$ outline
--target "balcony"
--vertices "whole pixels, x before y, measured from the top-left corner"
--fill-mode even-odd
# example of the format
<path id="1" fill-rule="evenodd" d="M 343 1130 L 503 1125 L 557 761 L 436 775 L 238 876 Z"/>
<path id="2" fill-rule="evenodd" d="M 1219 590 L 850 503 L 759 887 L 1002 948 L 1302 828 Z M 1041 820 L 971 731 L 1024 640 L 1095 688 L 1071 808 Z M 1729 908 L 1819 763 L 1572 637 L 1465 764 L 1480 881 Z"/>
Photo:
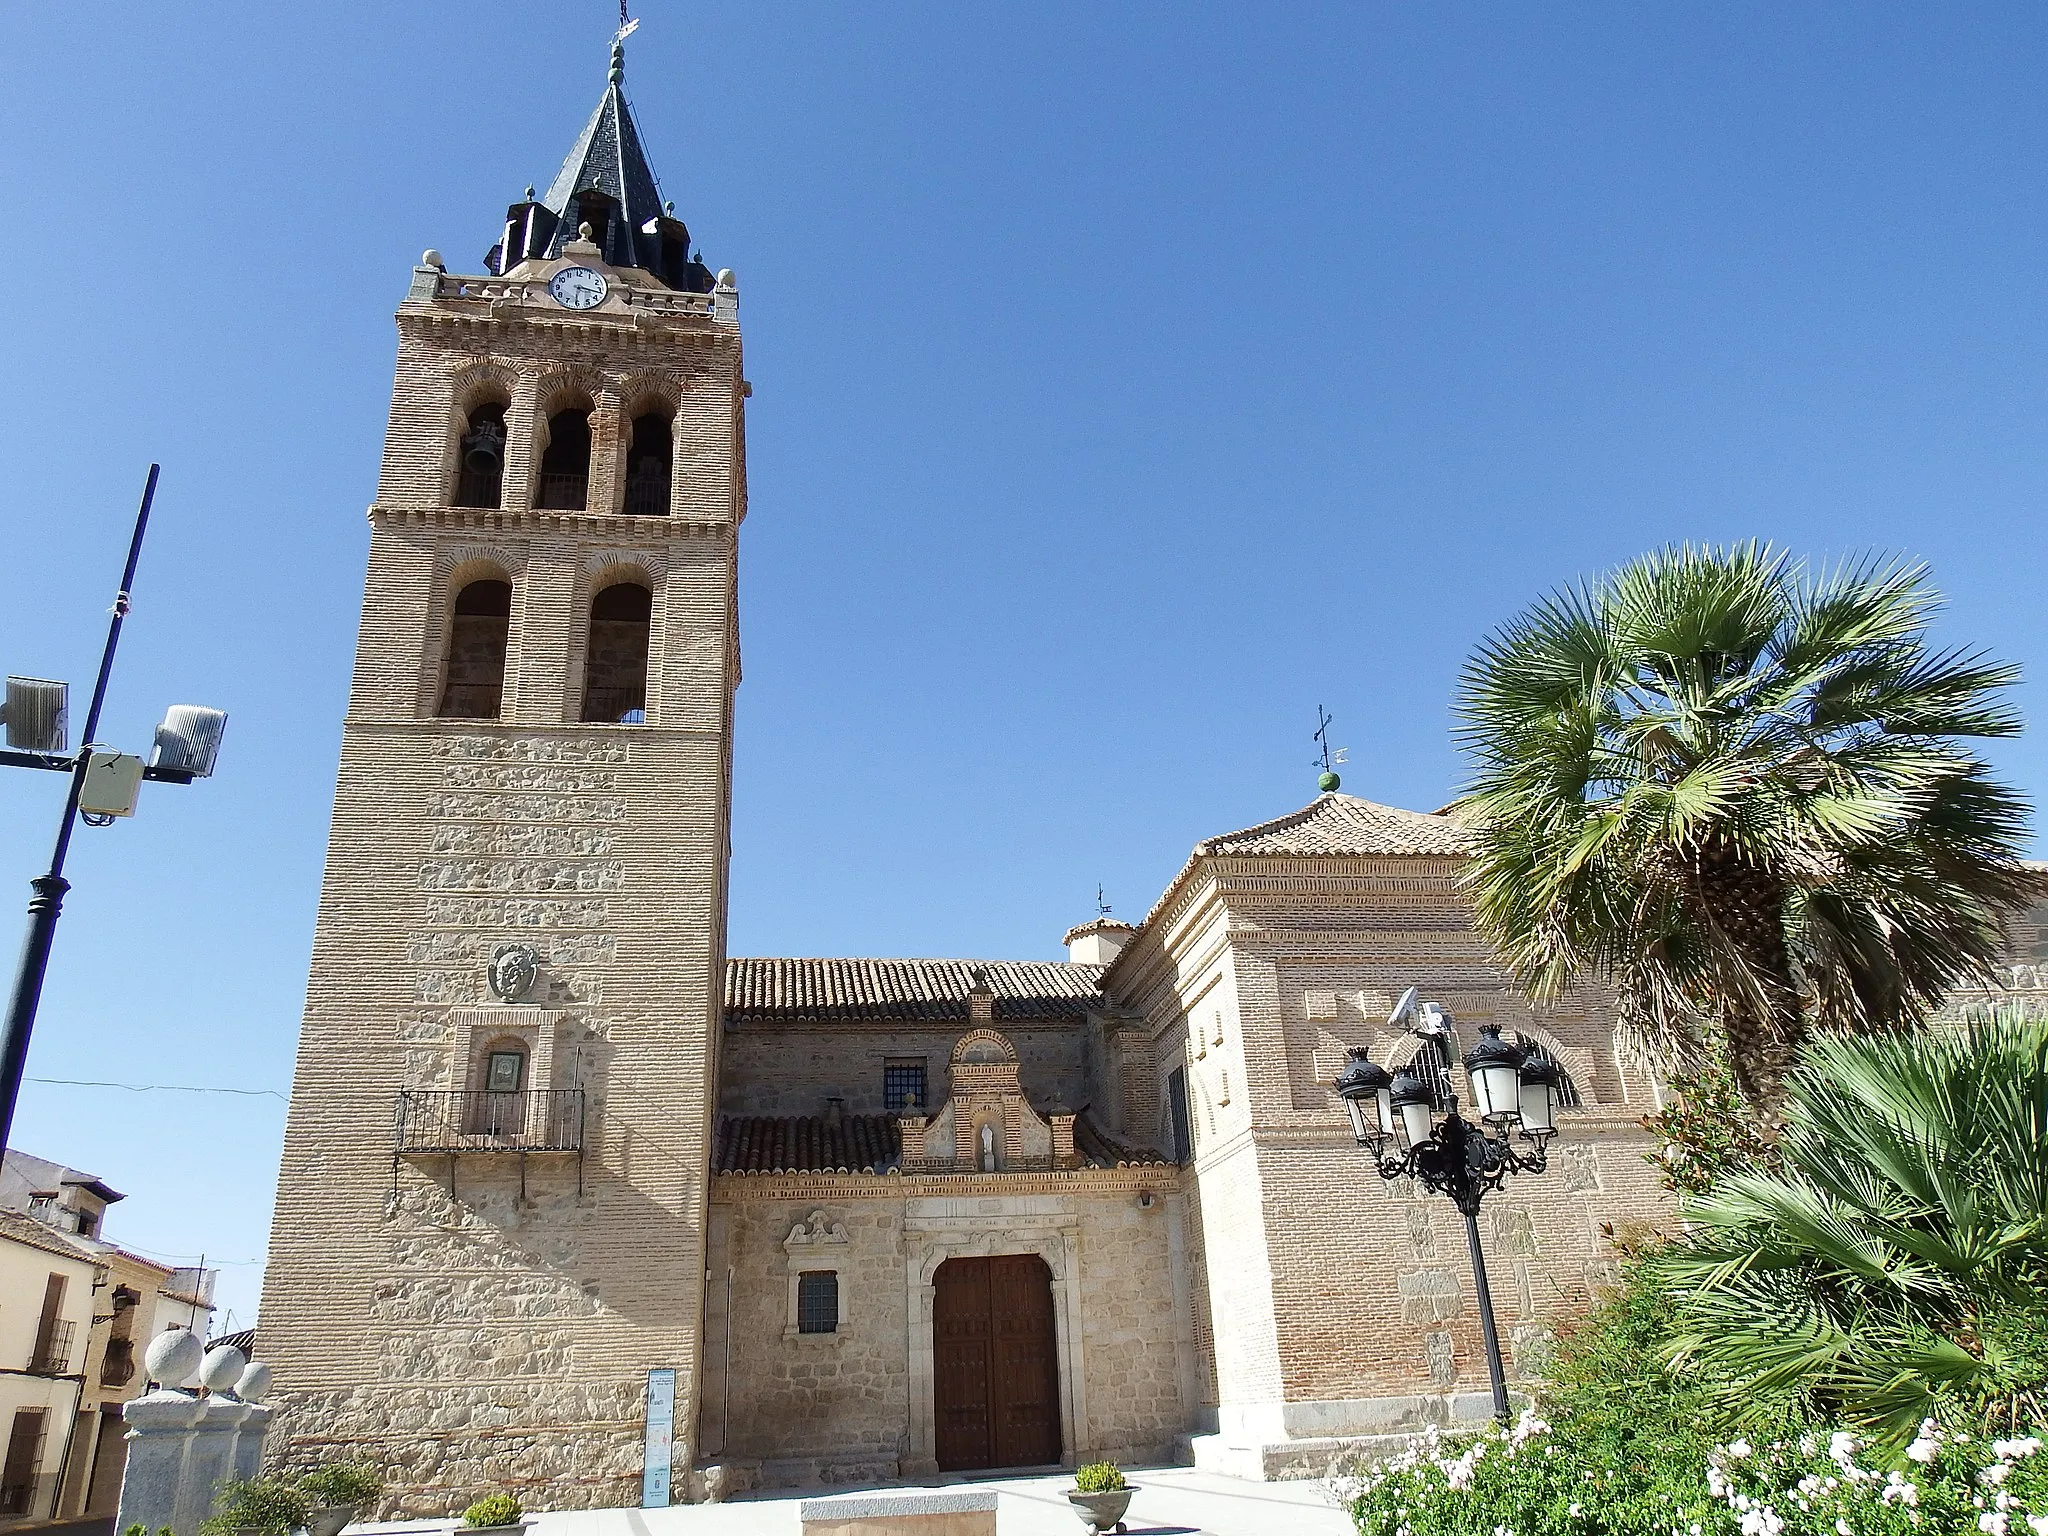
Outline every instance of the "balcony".
<path id="1" fill-rule="evenodd" d="M 120 1388 L 132 1381 L 135 1374 L 135 1353 L 132 1339 L 116 1337 L 108 1340 L 100 1374 L 100 1384 L 105 1387 Z"/>
<path id="2" fill-rule="evenodd" d="M 458 1091 L 401 1091 L 398 1097 L 397 1151 L 401 1154 L 582 1151 L 584 1128 L 584 1093 L 579 1089 L 512 1092 Z"/>
<path id="3" fill-rule="evenodd" d="M 75 1321 L 57 1320 L 46 1324 L 39 1332 L 26 1369 L 29 1374 L 57 1377 L 66 1374 L 70 1361 L 76 1329 Z"/>

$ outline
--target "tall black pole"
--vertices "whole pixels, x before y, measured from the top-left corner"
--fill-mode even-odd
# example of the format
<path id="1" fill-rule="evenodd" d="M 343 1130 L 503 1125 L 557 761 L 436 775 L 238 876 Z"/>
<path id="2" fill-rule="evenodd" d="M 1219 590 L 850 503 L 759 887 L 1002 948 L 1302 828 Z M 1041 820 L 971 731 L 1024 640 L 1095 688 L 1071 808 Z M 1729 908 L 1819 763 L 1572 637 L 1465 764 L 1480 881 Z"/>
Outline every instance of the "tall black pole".
<path id="1" fill-rule="evenodd" d="M 1510 1423 L 1509 1404 L 1494 1311 L 1481 1243 L 1477 1215 L 1477 1199 L 1461 1204 L 1476 1288 L 1484 1347 L 1487 1357 L 1495 1419 L 1503 1425 Z"/>
<path id="2" fill-rule="evenodd" d="M 48 871 L 31 881 L 33 894 L 28 907 L 29 923 L 0 1041 L 0 1148 L 7 1146 L 62 900 L 70 886 L 62 874 L 85 777 L 136 572 L 145 530 L 159 475 L 159 465 L 150 464 L 119 589 L 114 602 L 107 638 L 84 726 Z"/>

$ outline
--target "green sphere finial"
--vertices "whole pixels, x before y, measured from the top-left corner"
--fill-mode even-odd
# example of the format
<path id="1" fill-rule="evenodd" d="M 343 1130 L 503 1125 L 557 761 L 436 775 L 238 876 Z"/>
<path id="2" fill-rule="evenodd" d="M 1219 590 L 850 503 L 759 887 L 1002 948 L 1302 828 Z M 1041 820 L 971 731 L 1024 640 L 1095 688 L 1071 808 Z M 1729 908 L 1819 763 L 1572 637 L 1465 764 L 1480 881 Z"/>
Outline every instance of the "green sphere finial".
<path id="1" fill-rule="evenodd" d="M 1341 786 L 1341 777 L 1333 771 L 1324 771 L 1318 778 L 1317 782 L 1319 791 L 1326 793 L 1336 792 Z"/>

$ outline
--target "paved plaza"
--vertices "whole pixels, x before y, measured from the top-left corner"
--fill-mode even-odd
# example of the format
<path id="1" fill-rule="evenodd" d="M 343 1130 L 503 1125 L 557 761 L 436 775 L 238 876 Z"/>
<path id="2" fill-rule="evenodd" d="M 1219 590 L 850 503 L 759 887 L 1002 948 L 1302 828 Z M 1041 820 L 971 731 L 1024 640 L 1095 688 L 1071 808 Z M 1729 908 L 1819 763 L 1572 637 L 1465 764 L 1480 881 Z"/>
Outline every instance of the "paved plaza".
<path id="1" fill-rule="evenodd" d="M 1180 1467 L 1132 1472 L 1139 1491 L 1125 1520 L 1132 1536 L 1348 1536 L 1354 1528 L 1320 1481 L 1254 1483 Z M 829 1496 L 819 1491 L 772 1490 L 714 1505 L 679 1506 L 660 1510 L 623 1509 L 565 1512 L 535 1516 L 528 1536 L 798 1536 L 798 1505 L 804 1500 Z M 998 1536 L 1078 1536 L 1083 1529 L 1064 1497 L 1071 1473 L 1026 1478 L 974 1480 L 998 1490 Z M 448 1530 L 449 1521 L 351 1527 L 348 1536 L 399 1536 L 404 1533 Z M 964 1480 L 944 1478 L 928 1486 L 951 1486 Z"/>

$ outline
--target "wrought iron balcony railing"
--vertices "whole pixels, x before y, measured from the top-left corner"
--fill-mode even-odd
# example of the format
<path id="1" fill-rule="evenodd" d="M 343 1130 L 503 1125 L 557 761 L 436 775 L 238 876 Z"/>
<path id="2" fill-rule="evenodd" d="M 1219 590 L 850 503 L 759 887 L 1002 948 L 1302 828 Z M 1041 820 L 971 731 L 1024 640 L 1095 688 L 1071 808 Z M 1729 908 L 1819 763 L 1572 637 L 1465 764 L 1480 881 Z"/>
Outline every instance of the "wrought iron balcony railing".
<path id="1" fill-rule="evenodd" d="M 584 1136 L 584 1092 L 578 1089 L 513 1092 L 404 1090 L 398 1094 L 396 1147 L 399 1153 L 582 1151 Z"/>
<path id="2" fill-rule="evenodd" d="M 38 1334 L 26 1369 L 30 1375 L 63 1376 L 68 1369 L 76 1328 L 75 1322 L 68 1320 L 56 1320 L 45 1326 Z"/>
<path id="3" fill-rule="evenodd" d="M 100 1373 L 100 1385 L 118 1388 L 126 1385 L 133 1379 L 135 1368 L 133 1340 L 128 1338 L 109 1338 Z"/>

